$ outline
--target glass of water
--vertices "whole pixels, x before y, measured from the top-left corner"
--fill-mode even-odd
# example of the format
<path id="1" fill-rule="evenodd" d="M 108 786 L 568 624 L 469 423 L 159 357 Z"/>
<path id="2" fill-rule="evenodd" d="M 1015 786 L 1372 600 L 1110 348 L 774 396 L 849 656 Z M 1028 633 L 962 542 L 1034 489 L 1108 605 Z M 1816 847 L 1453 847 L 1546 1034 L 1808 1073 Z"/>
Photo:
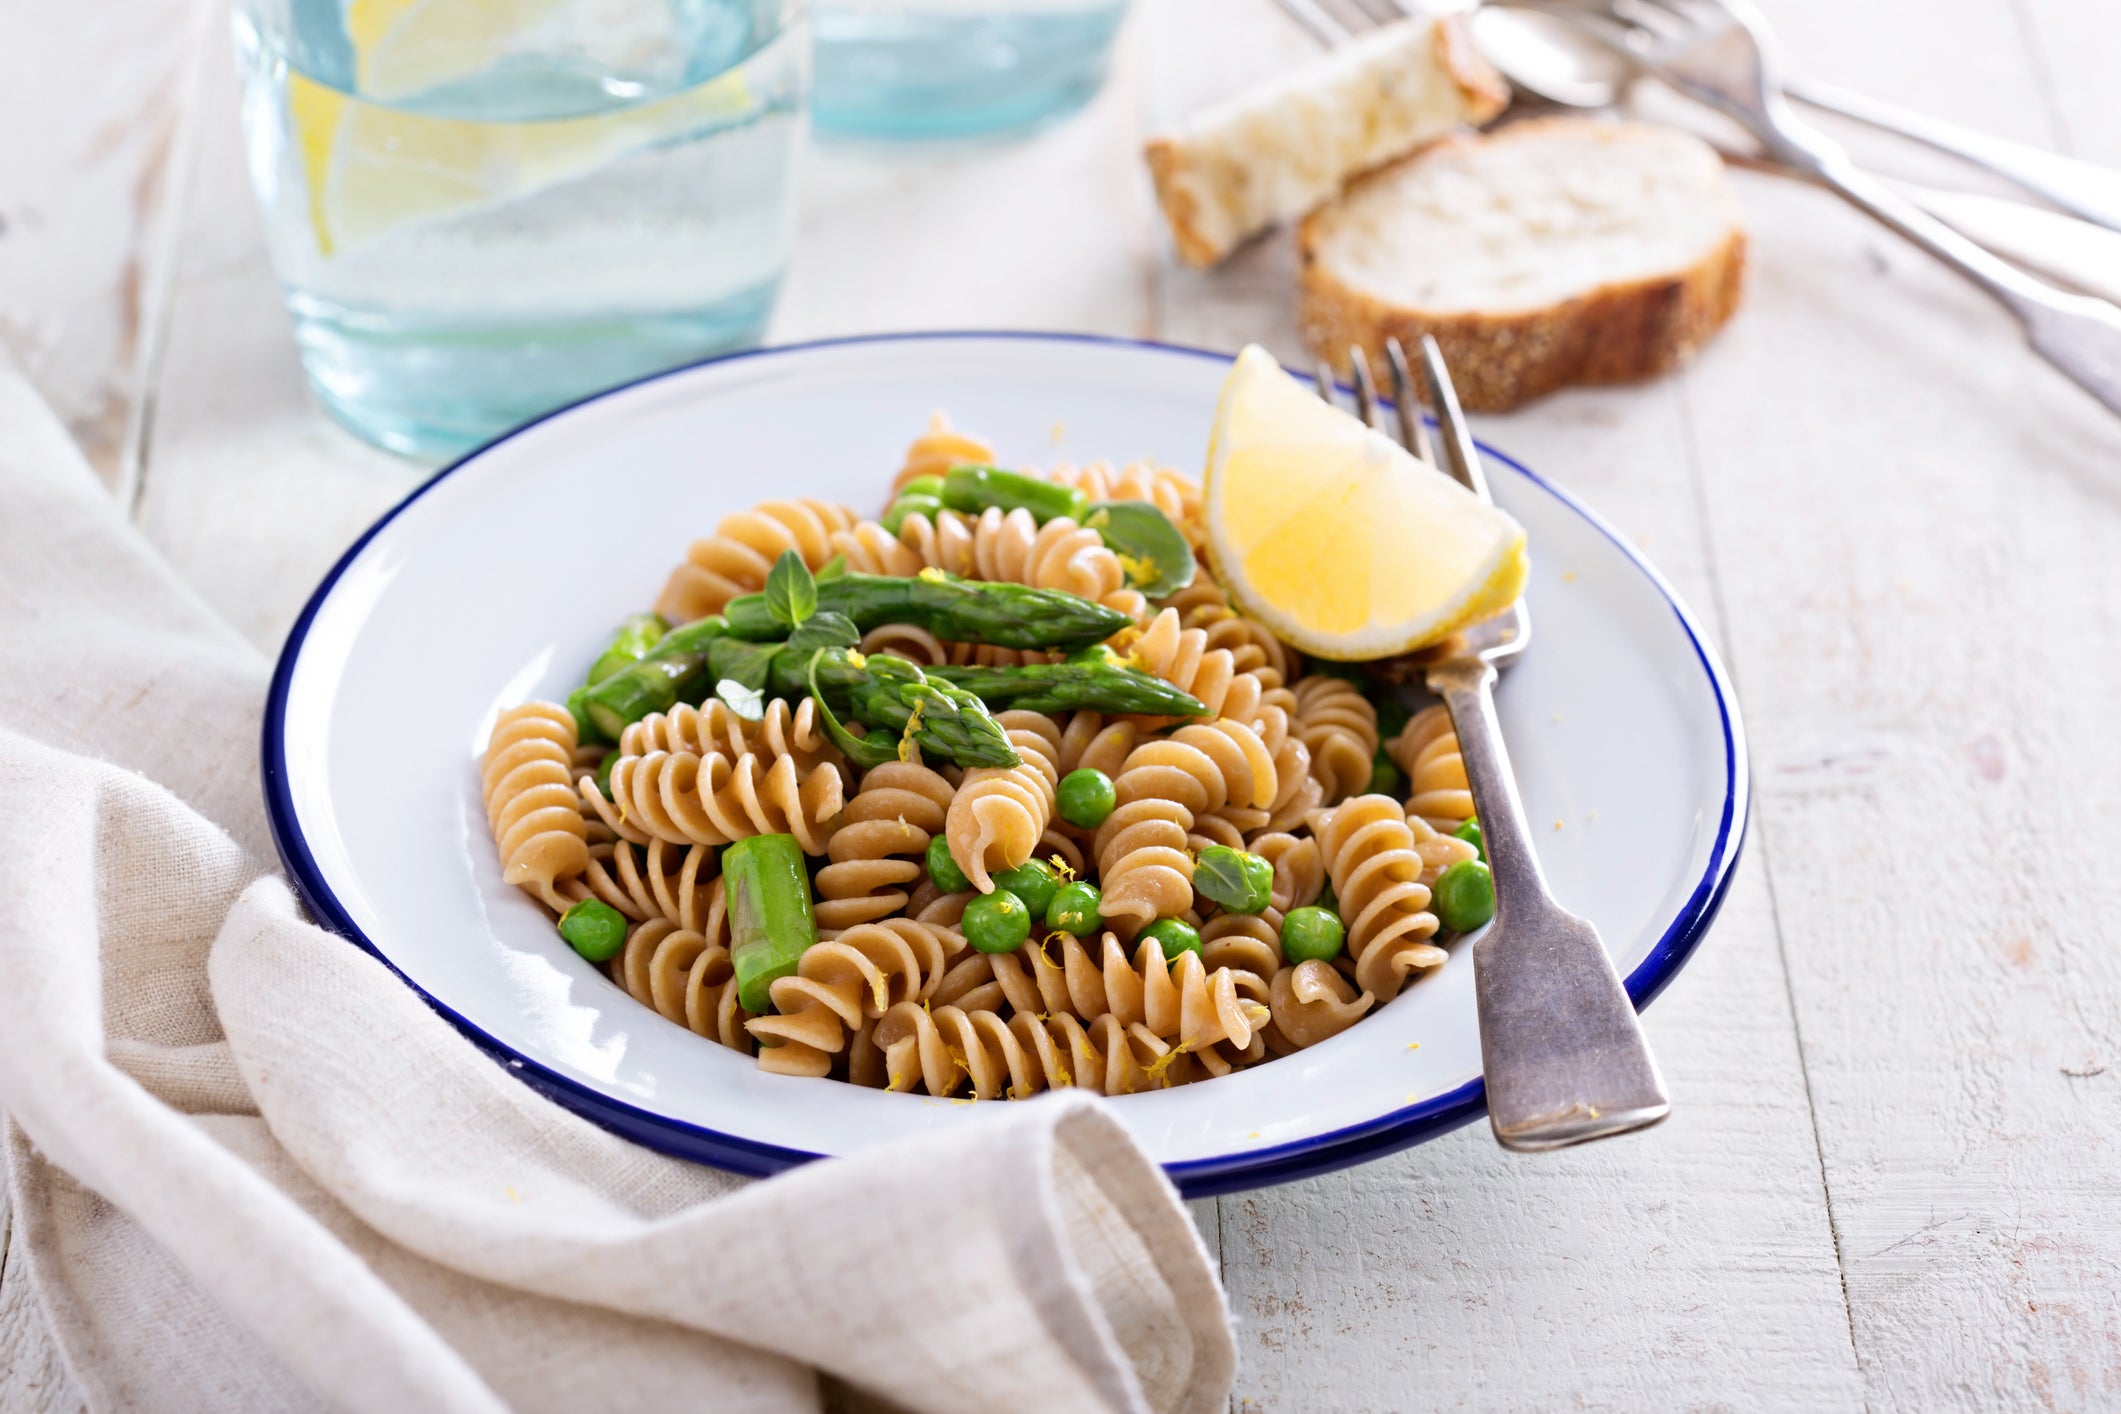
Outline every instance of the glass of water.
<path id="1" fill-rule="evenodd" d="M 306 373 L 327 410 L 362 437 L 412 456 L 450 456 L 568 401 L 647 373 L 756 342 L 771 310 L 793 231 L 794 166 L 805 132 L 810 40 L 795 0 L 234 0 L 249 162 Z"/>
<path id="2" fill-rule="evenodd" d="M 889 139 L 951 138 L 1025 131 L 1059 119 L 1081 108 L 1102 86 L 1114 38 L 1126 11 L 1126 0 L 814 0 L 817 74 L 814 113 L 819 130 L 840 136 Z"/>

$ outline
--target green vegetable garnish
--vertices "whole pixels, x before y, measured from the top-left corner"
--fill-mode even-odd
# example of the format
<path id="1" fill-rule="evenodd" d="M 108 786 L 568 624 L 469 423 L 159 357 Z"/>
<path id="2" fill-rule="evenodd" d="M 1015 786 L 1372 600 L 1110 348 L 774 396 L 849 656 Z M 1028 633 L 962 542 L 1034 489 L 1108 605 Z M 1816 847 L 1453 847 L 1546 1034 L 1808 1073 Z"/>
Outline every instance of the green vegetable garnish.
<path id="1" fill-rule="evenodd" d="M 893 535 L 899 534 L 906 516 L 913 514 L 921 514 L 933 522 L 944 507 L 939 497 L 925 494 L 901 494 L 891 505 L 880 519 L 879 523 L 885 531 Z"/>
<path id="2" fill-rule="evenodd" d="M 947 839 L 944 835 L 936 835 L 931 840 L 926 851 L 926 864 L 930 880 L 945 893 L 960 893 L 971 889 L 971 882 L 957 864 L 949 851 Z"/>
<path id="3" fill-rule="evenodd" d="M 669 624 L 660 614 L 652 612 L 630 616 L 618 626 L 605 650 L 592 665 L 586 676 L 586 685 L 593 686 L 644 657 L 669 630 Z"/>
<path id="4" fill-rule="evenodd" d="M 1478 852 L 1477 856 L 1483 863 L 1487 862 L 1482 829 L 1477 818 L 1469 818 L 1456 830 L 1452 832 L 1452 837 L 1473 844 Z"/>
<path id="5" fill-rule="evenodd" d="M 964 464 L 950 469 L 943 478 L 942 503 L 953 510 L 975 515 L 993 506 L 1007 512 L 1022 508 L 1029 511 L 1039 525 L 1063 516 L 1081 523 L 1088 509 L 1085 497 L 1073 488 L 993 467 Z"/>
<path id="6" fill-rule="evenodd" d="M 818 607 L 818 584 L 798 551 L 790 549 L 782 552 L 768 574 L 763 594 L 768 612 L 779 625 L 791 631 L 800 626 Z"/>
<path id="7" fill-rule="evenodd" d="M 559 934 L 587 961 L 602 963 L 617 955 L 624 947 L 628 930 L 626 918 L 612 907 L 594 897 L 577 902 L 561 918 L 558 925 Z"/>
<path id="8" fill-rule="evenodd" d="M 1035 859 L 992 876 L 997 888 L 1015 893 L 1034 917 L 1043 917 L 1061 886 L 1061 881 L 1048 865 Z"/>
<path id="9" fill-rule="evenodd" d="M 1345 929 L 1341 919 L 1330 910 L 1315 905 L 1292 909 L 1284 918 L 1280 935 L 1284 957 L 1292 963 L 1310 960 L 1329 962 L 1340 954 L 1345 940 Z"/>
<path id="10" fill-rule="evenodd" d="M 1077 881 L 1065 885 L 1055 893 L 1045 912 L 1044 919 L 1046 927 L 1079 936 L 1087 936 L 1097 931 L 1101 925 L 1101 891 L 1088 881 Z"/>
<path id="11" fill-rule="evenodd" d="M 1181 689 L 1159 677 L 1124 665 L 1102 645 L 1095 645 L 1061 663 L 1020 665 L 1015 667 L 945 666 L 934 669 L 933 673 L 974 693 L 995 710 L 1025 710 L 1055 713 L 1078 710 L 1094 710 L 1110 714 L 1133 713 L 1162 716 L 1206 715 L 1206 707 Z"/>
<path id="12" fill-rule="evenodd" d="M 1113 781 L 1104 773 L 1093 768 L 1081 768 L 1071 772 L 1060 781 L 1057 793 L 1057 811 L 1064 821 L 1080 828 L 1093 829 L 1103 824 L 1116 806 L 1116 793 Z"/>
<path id="13" fill-rule="evenodd" d="M 654 712 L 667 711 L 680 700 L 695 700 L 708 684 L 708 659 L 710 648 L 727 634 L 727 623 L 722 617 L 709 617 L 678 627 L 661 636 L 640 660 L 621 668 L 588 689 L 582 702 L 587 716 L 607 738 L 615 741 L 627 725 Z"/>
<path id="14" fill-rule="evenodd" d="M 800 846 L 791 834 L 756 835 L 727 846 L 721 861 L 732 943 L 730 953 L 741 1006 L 756 1015 L 771 1011 L 771 982 L 794 973 L 804 952 L 817 940 L 809 872 Z"/>
<path id="15" fill-rule="evenodd" d="M 1270 902 L 1274 867 L 1263 857 L 1225 846 L 1213 845 L 1200 851 L 1193 880 L 1195 890 L 1229 912 L 1250 914 L 1262 911 Z"/>
<path id="16" fill-rule="evenodd" d="M 947 642 L 976 642 L 1005 647 L 1078 649 L 1105 640 L 1132 621 L 1124 614 L 1069 593 L 1006 582 L 966 581 L 933 569 L 908 578 L 847 573 L 828 582 L 816 582 L 815 610 L 845 614 L 862 633 L 890 623 L 919 625 Z M 767 603 L 764 593 L 732 599 L 723 612 L 732 636 L 755 641 L 779 640 L 789 629 Z"/>
<path id="17" fill-rule="evenodd" d="M 1015 952 L 1029 936 L 1032 915 L 1025 902 L 1009 891 L 999 889 L 973 900 L 966 908 L 961 921 L 961 929 L 968 943 L 978 952 L 993 954 Z"/>
<path id="18" fill-rule="evenodd" d="M 1484 925 L 1494 917 L 1495 899 L 1492 875 L 1488 865 L 1477 860 L 1462 860 L 1447 867 L 1437 879 L 1432 890 L 1432 909 L 1445 930 L 1454 933 L 1469 932 Z"/>
<path id="19" fill-rule="evenodd" d="M 1188 951 L 1199 952 L 1202 947 L 1202 941 L 1198 930 L 1180 918 L 1163 918 L 1143 930 L 1142 937 L 1156 939 L 1167 963 L 1174 961 L 1180 952 Z"/>
<path id="20" fill-rule="evenodd" d="M 1098 531 L 1106 546 L 1116 553 L 1129 585 L 1152 599 L 1165 597 L 1191 585 L 1197 573 L 1195 558 L 1186 537 L 1159 508 L 1147 501 L 1102 502 L 1090 508 L 1084 524 Z"/>

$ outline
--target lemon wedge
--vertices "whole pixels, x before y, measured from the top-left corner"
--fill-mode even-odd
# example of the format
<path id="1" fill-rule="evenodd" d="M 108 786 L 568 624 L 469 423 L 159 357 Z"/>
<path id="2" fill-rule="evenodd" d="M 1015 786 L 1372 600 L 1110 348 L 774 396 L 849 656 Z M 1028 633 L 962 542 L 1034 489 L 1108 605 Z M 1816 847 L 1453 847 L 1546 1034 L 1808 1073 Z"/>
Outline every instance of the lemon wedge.
<path id="1" fill-rule="evenodd" d="M 1522 593 L 1528 570 L 1525 532 L 1515 521 L 1350 414 L 1317 399 L 1255 344 L 1241 351 L 1221 391 L 1210 440 L 1204 483 L 1209 562 L 1239 608 L 1305 653 L 1341 661 L 1373 659 L 1422 648 L 1507 607 Z"/>

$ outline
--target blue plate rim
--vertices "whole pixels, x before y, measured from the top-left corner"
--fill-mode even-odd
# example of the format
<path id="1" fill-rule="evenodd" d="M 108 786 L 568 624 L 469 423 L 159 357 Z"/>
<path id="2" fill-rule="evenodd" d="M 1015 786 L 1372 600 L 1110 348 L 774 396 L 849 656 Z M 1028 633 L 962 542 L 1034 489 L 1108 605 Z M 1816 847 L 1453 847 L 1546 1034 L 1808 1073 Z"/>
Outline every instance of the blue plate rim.
<path id="1" fill-rule="evenodd" d="M 297 822 L 285 765 L 285 712 L 293 673 L 314 620 L 349 567 L 387 526 L 429 491 L 494 448 L 548 421 L 637 387 L 718 365 L 853 345 L 918 342 L 995 340 L 1102 345 L 1229 362 L 1231 353 L 1161 341 L 1073 332 L 968 329 L 912 331 L 845 336 L 755 348 L 687 363 L 588 395 L 502 433 L 438 469 L 377 519 L 339 558 L 310 595 L 283 644 L 269 686 L 261 732 L 262 786 L 274 843 L 296 893 L 317 923 L 367 951 L 475 1044 L 543 1095 L 623 1137 L 652 1149 L 755 1178 L 828 1156 L 729 1135 L 611 1098 L 526 1058 L 420 987 L 359 929 L 329 887 Z M 1598 529 L 1664 598 L 1691 644 L 1718 706 L 1726 752 L 1725 797 L 1707 867 L 1672 923 L 1625 983 L 1638 1011 L 1663 991 L 1696 949 L 1722 907 L 1744 845 L 1750 818 L 1750 766 L 1734 690 L 1723 665 L 1687 606 L 1660 572 L 1592 508 L 1515 459 L 1479 442 L 1481 453 L 1509 467 Z M 1164 1171 L 1187 1198 L 1200 1198 L 1287 1182 L 1386 1156 L 1472 1122 L 1485 1112 L 1484 1085 L 1478 1078 L 1452 1091 L 1333 1132 L 1239 1154 L 1164 1164 Z"/>

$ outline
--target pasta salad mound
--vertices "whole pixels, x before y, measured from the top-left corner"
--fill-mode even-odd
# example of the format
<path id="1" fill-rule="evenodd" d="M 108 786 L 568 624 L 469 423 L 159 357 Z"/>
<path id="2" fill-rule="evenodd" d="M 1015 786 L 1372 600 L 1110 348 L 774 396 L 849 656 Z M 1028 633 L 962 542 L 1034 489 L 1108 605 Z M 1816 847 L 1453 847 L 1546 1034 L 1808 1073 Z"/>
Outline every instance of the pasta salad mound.
<path id="1" fill-rule="evenodd" d="M 776 499 L 728 517 L 689 549 L 652 608 L 621 623 L 569 699 L 503 709 L 481 763 L 484 798 L 506 881 L 540 901 L 572 948 L 641 1004 L 773 1072 L 942 1097 L 1017 1098 L 1072 1084 L 1113 1096 L 1218 1077 L 1333 1037 L 1448 958 L 1440 940 L 1485 924 L 1494 901 L 1456 739 L 1441 706 L 1409 712 L 1383 670 L 1306 658 L 1225 593 L 1198 481 L 1159 465 L 1000 468 L 992 447 L 938 415 L 909 449 L 875 518 L 824 500 Z"/>

